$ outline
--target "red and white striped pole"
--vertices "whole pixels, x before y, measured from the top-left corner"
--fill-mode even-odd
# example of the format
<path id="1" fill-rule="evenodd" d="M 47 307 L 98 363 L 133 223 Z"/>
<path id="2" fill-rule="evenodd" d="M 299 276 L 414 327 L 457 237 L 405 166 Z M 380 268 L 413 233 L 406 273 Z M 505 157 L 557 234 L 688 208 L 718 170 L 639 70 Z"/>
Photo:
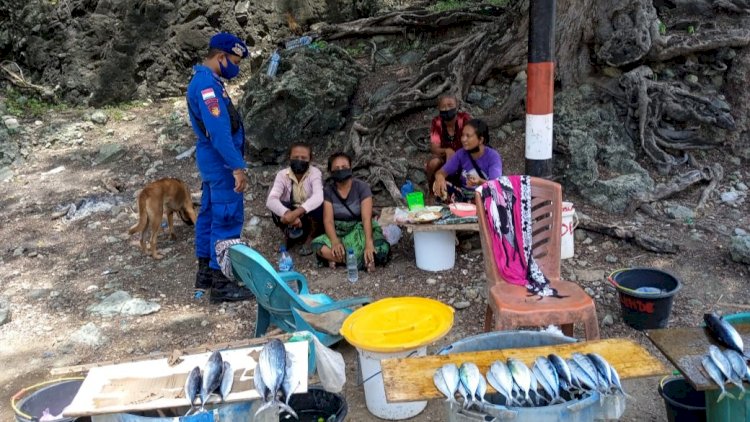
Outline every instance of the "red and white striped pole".
<path id="1" fill-rule="evenodd" d="M 529 12 L 530 19 L 528 43 L 527 86 L 525 149 L 525 166 L 527 175 L 548 178 L 552 176 L 553 122 L 554 66 L 555 0 L 531 0 Z"/>

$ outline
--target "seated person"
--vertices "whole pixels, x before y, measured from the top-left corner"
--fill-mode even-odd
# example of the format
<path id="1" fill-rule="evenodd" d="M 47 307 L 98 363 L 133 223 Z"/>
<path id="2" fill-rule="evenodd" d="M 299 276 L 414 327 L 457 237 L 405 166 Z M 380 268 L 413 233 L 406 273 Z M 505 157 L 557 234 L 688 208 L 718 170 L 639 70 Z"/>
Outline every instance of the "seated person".
<path id="1" fill-rule="evenodd" d="M 474 118 L 465 124 L 462 134 L 462 142 L 463 148 L 457 151 L 436 174 L 433 189 L 435 195 L 445 200 L 450 197 L 455 202 L 473 201 L 474 189 L 489 180 L 502 176 L 502 162 L 500 154 L 495 150 L 489 147 L 489 129 L 485 122 Z M 446 180 L 449 175 L 459 171 L 461 175 L 460 186 L 454 186 Z"/>
<path id="2" fill-rule="evenodd" d="M 324 191 L 323 217 L 325 234 L 313 239 L 312 246 L 319 258 L 326 261 L 332 269 L 338 264 L 345 264 L 347 250 L 352 248 L 357 259 L 359 268 L 372 271 L 375 264 L 382 265 L 389 260 L 390 246 L 385 239 L 378 223 L 372 219 L 373 200 L 370 187 L 366 182 L 352 177 L 351 159 L 346 153 L 335 153 L 328 159 L 328 169 L 333 182 L 326 184 Z"/>
<path id="3" fill-rule="evenodd" d="M 323 194 L 322 173 L 317 167 L 311 166 L 312 152 L 310 145 L 302 142 L 295 142 L 289 149 L 290 166 L 281 170 L 277 173 L 272 187 L 268 195 L 266 205 L 271 212 L 274 223 L 283 231 L 287 247 L 303 242 L 299 252 L 303 256 L 312 254 L 311 243 L 313 238 L 323 233 Z"/>
<path id="4" fill-rule="evenodd" d="M 433 118 L 430 131 L 430 141 L 431 157 L 428 161 L 426 167 L 426 173 L 428 181 L 428 188 L 430 191 L 428 197 L 432 197 L 432 188 L 434 181 L 435 174 L 453 155 L 457 151 L 462 147 L 461 143 L 462 131 L 465 123 L 472 118 L 468 113 L 462 112 L 457 112 L 457 98 L 453 95 L 443 95 L 438 98 L 438 106 L 439 116 Z"/>

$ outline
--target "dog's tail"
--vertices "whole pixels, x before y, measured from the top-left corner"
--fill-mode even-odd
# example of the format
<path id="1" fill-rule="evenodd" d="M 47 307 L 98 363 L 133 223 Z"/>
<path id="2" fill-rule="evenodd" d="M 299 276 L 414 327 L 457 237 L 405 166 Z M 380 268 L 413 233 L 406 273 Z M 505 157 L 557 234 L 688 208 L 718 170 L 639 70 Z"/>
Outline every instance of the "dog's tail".
<path id="1" fill-rule="evenodd" d="M 138 222 L 129 229 L 128 232 L 131 235 L 137 232 L 141 232 L 141 233 L 145 231 L 148 223 L 148 214 L 145 208 L 145 201 L 141 201 L 140 194 L 137 200 L 137 205 L 139 218 Z"/>

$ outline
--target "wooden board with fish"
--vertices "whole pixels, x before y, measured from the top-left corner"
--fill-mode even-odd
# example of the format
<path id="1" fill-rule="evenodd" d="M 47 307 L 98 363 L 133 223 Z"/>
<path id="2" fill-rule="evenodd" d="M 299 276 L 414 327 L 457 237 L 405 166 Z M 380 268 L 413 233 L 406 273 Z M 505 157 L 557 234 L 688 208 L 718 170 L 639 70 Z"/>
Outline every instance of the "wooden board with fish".
<path id="1" fill-rule="evenodd" d="M 189 408 L 189 401 L 186 397 L 186 382 L 193 368 L 199 367 L 205 377 L 209 368 L 207 364 L 212 352 L 181 356 L 182 362 L 171 367 L 167 358 L 163 358 L 91 368 L 73 401 L 64 411 L 65 416 L 72 417 L 175 408 Z M 207 398 L 207 404 L 220 403 L 222 399 L 218 393 L 220 389 L 230 391 L 224 398 L 224 402 L 228 403 L 255 400 L 260 396 L 255 389 L 254 378 L 258 355 L 263 347 L 248 347 L 229 350 L 220 350 L 222 362 L 231 368 L 231 379 L 216 379 L 216 393 Z M 307 393 L 308 342 L 284 343 L 287 354 L 288 366 L 294 375 L 292 381 L 295 386 L 295 393 Z"/>
<path id="2" fill-rule="evenodd" d="M 697 391 L 713 390 L 720 388 L 709 377 L 702 363 L 703 358 L 709 354 L 710 345 L 718 345 L 720 350 L 728 349 L 712 335 L 707 328 L 697 327 L 680 327 L 673 328 L 650 330 L 645 331 L 648 337 L 665 356 L 683 375 Z M 750 344 L 750 324 L 732 324 L 739 334 L 745 345 Z"/>
<path id="3" fill-rule="evenodd" d="M 607 339 L 591 341 L 547 346 L 511 349 L 491 350 L 409 358 L 388 359 L 381 361 L 382 373 L 388 403 L 415 401 L 445 397 L 435 388 L 434 377 L 436 370 L 449 363 L 461 364 L 465 362 L 474 362 L 482 374 L 486 373 L 491 364 L 498 360 L 505 361 L 510 358 L 515 358 L 532 367 L 538 357 L 556 354 L 567 359 L 575 353 L 597 353 L 607 360 L 617 371 L 622 379 L 646 377 L 668 374 L 669 370 L 655 357 L 639 344 L 629 339 Z M 491 385 L 487 392 L 495 392 Z"/>
<path id="4" fill-rule="evenodd" d="M 391 207 L 386 207 L 382 209 L 379 220 L 378 220 L 381 227 L 391 224 L 395 224 L 405 228 L 410 232 L 431 231 L 479 231 L 479 223 L 448 224 L 434 224 L 434 221 L 428 222 L 421 224 L 416 224 L 397 222 L 394 215 L 395 213 L 395 208 Z"/>

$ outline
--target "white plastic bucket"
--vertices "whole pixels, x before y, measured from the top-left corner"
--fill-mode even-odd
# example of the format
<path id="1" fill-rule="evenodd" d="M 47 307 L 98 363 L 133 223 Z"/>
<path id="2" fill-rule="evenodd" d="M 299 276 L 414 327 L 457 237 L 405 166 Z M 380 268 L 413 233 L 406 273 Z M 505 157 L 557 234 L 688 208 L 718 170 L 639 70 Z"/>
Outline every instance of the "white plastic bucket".
<path id="1" fill-rule="evenodd" d="M 399 420 L 411 418 L 422 412 L 427 407 L 427 401 L 406 402 L 398 403 L 387 403 L 380 363 L 382 359 L 426 356 L 426 345 L 417 349 L 391 353 L 380 353 L 368 351 L 357 348 L 364 387 L 365 399 L 368 411 L 378 418 L 389 420 Z"/>
<path id="2" fill-rule="evenodd" d="M 578 219 L 575 212 L 575 209 L 572 202 L 562 202 L 562 217 L 561 240 L 561 259 L 568 259 L 574 257 L 574 231 L 578 224 Z"/>
<path id="3" fill-rule="evenodd" d="M 426 271 L 439 271 L 448 270 L 454 267 L 455 261 L 456 236 L 454 231 L 449 230 L 443 231 L 414 231 L 414 243 L 417 267 Z"/>

